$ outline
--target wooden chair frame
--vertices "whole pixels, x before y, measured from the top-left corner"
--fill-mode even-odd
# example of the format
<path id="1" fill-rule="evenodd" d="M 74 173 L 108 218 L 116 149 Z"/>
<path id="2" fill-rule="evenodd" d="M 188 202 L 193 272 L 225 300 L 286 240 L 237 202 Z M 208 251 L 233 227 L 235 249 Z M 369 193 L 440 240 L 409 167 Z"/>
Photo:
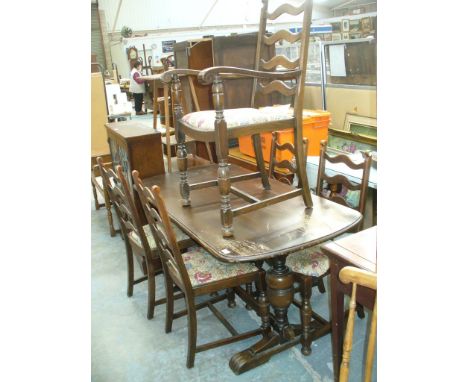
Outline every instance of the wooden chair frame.
<path id="1" fill-rule="evenodd" d="M 114 205 L 119 219 L 125 243 L 127 262 L 127 297 L 133 296 L 133 286 L 147 280 L 147 318 L 150 319 L 154 317 L 155 306 L 166 303 L 166 298 L 156 299 L 156 284 L 155 277 L 163 272 L 160 258 L 157 250 L 152 250 L 149 245 L 147 238 L 140 221 L 136 206 L 133 200 L 132 194 L 121 166 L 117 166 L 117 174 L 111 169 L 105 168 L 100 156 L 97 160 L 99 167 L 110 196 Z M 134 255 L 144 275 L 144 276 L 135 280 L 134 275 Z M 134 240 L 129 234 L 133 231 L 138 236 L 139 242 Z M 181 298 L 181 295 L 176 298 Z"/>
<path id="2" fill-rule="evenodd" d="M 356 209 L 363 215 L 365 211 L 365 203 L 367 195 L 369 175 L 372 160 L 370 152 L 363 154 L 363 161 L 357 164 L 350 159 L 348 155 L 342 154 L 332 156 L 327 153 L 327 141 L 323 139 L 320 143 L 320 156 L 317 180 L 317 195 L 321 195 L 325 181 L 332 186 L 333 190 L 327 198 L 340 204 Z M 310 301 L 312 294 L 312 288 L 317 286 L 321 293 L 325 293 L 325 288 L 323 280 L 329 274 L 329 270 L 320 277 L 309 276 L 297 272 L 293 272 L 294 279 L 300 286 L 294 290 L 300 292 L 301 302 L 294 300 L 293 304 L 301 310 L 301 320 L 303 328 L 302 346 L 301 350 L 304 355 L 309 355 L 311 351 L 312 334 L 313 324 L 312 318 L 325 328 L 325 334 L 331 331 L 330 323 L 324 319 L 312 310 Z M 358 184 L 353 183 L 346 177 L 342 175 L 329 176 L 325 173 L 326 161 L 333 163 L 344 163 L 350 168 L 356 170 L 362 170 L 362 181 Z M 351 206 L 343 197 L 336 192 L 338 188 L 333 187 L 340 184 L 344 184 L 349 190 L 360 190 L 360 195 L 358 207 Z M 364 311 L 362 306 L 358 306 L 358 313 L 360 318 L 364 318 Z M 362 226 L 362 221 L 358 226 L 358 231 Z"/>
<path id="3" fill-rule="evenodd" d="M 107 212 L 107 216 L 109 227 L 111 237 L 114 237 L 117 233 L 121 232 L 120 229 L 115 229 L 114 226 L 112 211 L 111 212 L 112 203 L 109 196 L 108 191 L 99 169 L 99 165 L 93 165 L 91 172 L 91 182 L 94 199 L 95 205 L 95 209 L 98 210 L 102 207 L 105 206 Z M 97 191 L 101 194 L 104 200 L 104 203 L 99 203 L 98 198 Z M 112 167 L 112 162 L 103 163 L 106 168 Z M 102 181 L 102 186 L 98 181 L 97 177 L 101 177 Z"/>
<path id="4" fill-rule="evenodd" d="M 188 348 L 186 365 L 188 369 L 194 366 L 195 354 L 206 350 L 225 345 L 261 334 L 263 329 L 257 329 L 239 334 L 217 309 L 212 305 L 227 298 L 229 307 L 235 307 L 235 299 L 234 289 L 245 283 L 257 282 L 261 285 L 264 292 L 264 272 L 262 268 L 257 271 L 209 283 L 205 285 L 192 286 L 181 253 L 171 226 L 170 219 L 164 201 L 161 197 L 159 187 L 155 185 L 151 189 L 144 187 L 136 169 L 132 173 L 135 185 L 138 190 L 142 205 L 153 235 L 160 251 L 165 277 L 167 296 L 168 300 L 166 306 L 166 333 L 171 332 L 173 319 L 186 315 L 188 319 Z M 197 324 L 196 311 L 207 306 L 226 328 L 231 333 L 231 337 L 218 340 L 197 346 Z M 187 309 L 178 313 L 174 313 L 173 295 L 174 285 L 180 289 L 184 295 Z M 215 296 L 201 304 L 195 304 L 195 297 L 212 293 L 227 289 L 226 294 Z"/>
<path id="5" fill-rule="evenodd" d="M 169 70 L 161 75 L 161 81 L 168 83 L 172 81 L 172 95 L 175 118 L 176 137 L 178 144 L 177 156 L 180 175 L 180 190 L 184 207 L 190 205 L 190 192 L 202 188 L 215 186 L 219 187 L 222 234 L 225 238 L 233 235 L 233 217 L 301 195 L 302 194 L 306 208 L 312 208 L 312 201 L 306 173 L 306 159 L 303 153 L 303 135 L 302 118 L 305 78 L 308 56 L 309 36 L 312 8 L 312 0 L 305 0 L 303 4 L 297 7 L 287 4 L 282 5 L 272 12 L 268 13 L 268 0 L 263 0 L 261 13 L 254 70 L 222 66 L 208 68 L 201 71 L 182 69 Z M 269 190 L 270 186 L 261 148 L 260 133 L 269 132 L 294 128 L 294 146 L 296 151 L 297 173 L 302 187 L 284 194 L 260 200 L 233 187 L 231 183 L 257 178 L 261 178 L 264 189 Z M 293 97 L 294 115 L 290 118 L 278 121 L 241 126 L 228 129 L 224 116 L 224 90 L 223 79 L 247 78 L 254 78 L 251 105 L 254 109 L 256 93 L 264 95 L 276 92 Z M 198 75 L 198 80 L 204 84 L 212 84 L 213 101 L 216 115 L 213 131 L 200 131 L 193 129 L 182 121 L 183 114 L 181 104 L 181 85 L 179 77 L 193 76 Z M 187 151 L 185 143 L 185 133 L 198 141 L 215 142 L 218 161 L 218 179 L 190 184 L 187 179 Z M 252 136 L 258 171 L 250 174 L 231 176 L 228 161 L 228 139 L 251 134 Z M 300 58 L 292 62 L 284 56 L 276 56 L 268 61 L 261 59 L 263 46 L 274 44 L 282 39 L 291 42 L 301 41 Z M 266 34 L 267 20 L 273 20 L 285 13 L 296 16 L 303 12 L 302 32 L 292 33 L 286 30 L 279 31 L 270 36 Z M 249 204 L 232 209 L 230 202 L 230 192 L 242 198 Z M 286 68 L 286 70 L 274 71 L 279 66 Z M 288 79 L 293 84 L 285 84 Z"/>
<path id="6" fill-rule="evenodd" d="M 349 304 L 349 312 L 343 346 L 343 353 L 340 371 L 339 382 L 347 382 L 349 375 L 349 367 L 352 348 L 354 326 L 355 314 L 357 305 L 356 300 L 357 284 L 377 291 L 377 275 L 373 273 L 351 266 L 347 266 L 342 269 L 339 274 L 339 280 L 345 284 L 352 283 L 352 292 Z M 365 366 L 365 374 L 364 381 L 369 382 L 371 381 L 376 338 L 377 316 L 377 294 L 376 294 L 369 332 L 368 343 Z"/>

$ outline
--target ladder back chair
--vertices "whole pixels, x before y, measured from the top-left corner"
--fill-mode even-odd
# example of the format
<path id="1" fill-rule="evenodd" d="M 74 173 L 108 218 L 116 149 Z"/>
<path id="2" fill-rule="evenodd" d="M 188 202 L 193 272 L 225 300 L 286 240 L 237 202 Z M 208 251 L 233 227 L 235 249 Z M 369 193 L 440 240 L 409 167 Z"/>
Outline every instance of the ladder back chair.
<path id="1" fill-rule="evenodd" d="M 327 141 L 323 139 L 320 143 L 320 156 L 317 180 L 317 194 L 328 199 L 357 210 L 364 216 L 370 170 L 372 158 L 370 153 L 363 153 L 363 160 L 356 164 L 347 154 L 331 155 L 327 153 Z M 301 302 L 294 300 L 293 304 L 301 309 L 301 322 L 303 329 L 301 341 L 302 346 L 301 350 L 304 355 L 310 355 L 312 338 L 311 333 L 314 325 L 322 325 L 325 334 L 331 330 L 330 323 L 313 311 L 311 305 L 312 288 L 316 285 L 321 293 L 326 293 L 323 278 L 329 274 L 329 258 L 319 250 L 321 245 L 299 251 L 289 255 L 286 260 L 286 264 L 293 273 L 294 281 L 298 283 L 301 298 Z M 330 176 L 326 173 L 325 168 L 327 160 L 331 163 L 341 163 L 354 170 L 362 170 L 361 184 L 352 182 L 346 177 L 341 175 Z M 351 204 L 338 192 L 343 185 L 350 190 L 359 190 L 359 201 L 357 206 Z M 326 194 L 322 193 L 326 181 L 331 191 Z M 363 317 L 363 310 L 361 306 L 358 313 Z M 314 324 L 312 318 L 316 321 Z"/>
<path id="2" fill-rule="evenodd" d="M 127 264 L 127 297 L 133 296 L 133 286 L 147 280 L 147 319 L 153 318 L 155 307 L 166 302 L 166 298 L 156 299 L 156 282 L 155 277 L 163 272 L 161 262 L 156 245 L 152 236 L 148 225 L 143 226 L 140 221 L 135 203 L 125 175 L 120 165 L 117 166 L 117 173 L 112 169 L 105 168 L 101 158 L 98 158 L 98 164 L 102 174 L 118 216 L 123 233 L 126 250 Z M 178 239 L 184 248 L 194 243 L 183 232 L 177 229 Z M 135 280 L 134 275 L 134 254 L 144 276 Z"/>
<path id="3" fill-rule="evenodd" d="M 342 269 L 339 274 L 339 280 L 345 284 L 352 283 L 352 292 L 349 304 L 349 313 L 343 345 L 343 354 L 340 369 L 339 382 L 348 382 L 350 360 L 352 348 L 354 325 L 356 306 L 356 294 L 358 285 L 373 289 L 377 291 L 377 274 L 354 267 L 348 266 Z M 368 342 L 365 366 L 365 372 L 364 381 L 367 382 L 371 381 L 375 348 L 377 320 L 377 294 L 376 294 L 369 332 Z"/>
<path id="4" fill-rule="evenodd" d="M 104 181 L 100 172 L 99 165 L 96 164 L 92 166 L 91 173 L 91 182 L 95 205 L 95 209 L 97 210 L 101 207 L 105 206 L 107 212 L 107 216 L 110 232 L 111 237 L 114 237 L 121 230 L 114 228 L 114 221 L 111 209 L 112 205 L 108 191 Z M 97 191 L 103 198 L 105 203 L 99 203 L 98 198 Z M 103 164 L 107 168 L 112 166 L 112 162 L 107 162 Z"/>
<path id="5" fill-rule="evenodd" d="M 171 332 L 173 319 L 187 314 L 188 322 L 188 347 L 186 364 L 187 368 L 193 367 L 196 353 L 231 343 L 261 334 L 261 328 L 239 334 L 235 329 L 212 304 L 228 298 L 228 307 L 235 307 L 233 288 L 238 287 L 243 284 L 257 281 L 263 284 L 264 271 L 249 263 L 226 263 L 218 260 L 199 246 L 192 247 L 187 252 L 182 254 L 177 243 L 174 231 L 164 201 L 161 196 L 159 187 L 154 185 L 151 189 L 144 187 L 137 171 L 133 171 L 132 175 L 136 186 L 140 190 L 139 194 L 152 234 L 159 247 L 165 276 L 167 296 L 168 300 L 166 307 L 166 333 Z M 207 306 L 233 336 L 197 346 L 197 322 L 196 311 Z M 174 305 L 172 297 L 174 284 L 184 293 L 187 310 L 174 315 Z M 222 295 L 216 295 L 209 300 L 195 305 L 195 297 L 227 289 L 226 293 Z"/>
<path id="6" fill-rule="evenodd" d="M 308 184 L 303 151 L 303 135 L 302 118 L 305 78 L 307 63 L 312 7 L 312 0 L 306 0 L 297 7 L 285 3 L 272 12 L 268 12 L 268 0 L 262 0 L 263 4 L 260 20 L 254 70 L 233 67 L 219 66 L 197 71 L 182 69 L 170 70 L 162 75 L 162 82 L 172 81 L 172 94 L 176 123 L 177 153 L 180 176 L 180 189 L 183 206 L 191 206 L 190 192 L 206 187 L 218 186 L 220 195 L 221 229 L 224 237 L 233 236 L 233 219 L 237 216 L 302 194 L 306 208 L 312 208 L 312 201 Z M 294 149 L 296 153 L 297 173 L 302 187 L 261 201 L 230 185 L 236 182 L 260 177 L 264 189 L 269 191 L 270 185 L 263 158 L 261 147 L 260 133 L 276 131 L 285 129 L 294 129 Z M 215 143 L 218 165 L 218 175 L 216 179 L 190 184 L 187 177 L 187 152 L 185 141 L 185 134 L 197 140 Z M 203 84 L 212 84 L 212 96 L 215 110 L 201 111 L 183 115 L 180 103 L 182 90 L 179 76 L 192 76 L 198 74 L 198 80 Z M 237 176 L 231 176 L 228 161 L 228 140 L 247 135 L 252 136 L 258 172 Z M 235 79 L 238 78 L 253 78 L 253 85 L 250 108 L 230 109 L 224 110 L 224 90 L 223 79 Z M 284 13 L 291 15 L 303 14 L 302 31 L 295 34 L 283 29 L 271 35 L 266 33 L 267 21 L 276 19 Z M 300 54 L 298 59 L 292 61 L 282 55 L 278 55 L 267 61 L 262 59 L 262 52 L 265 46 L 270 46 L 282 40 L 292 43 L 300 42 Z M 266 111 L 256 108 L 256 98 L 276 92 L 291 98 L 292 112 L 280 108 Z M 244 199 L 248 204 L 232 209 L 230 202 L 230 192 Z"/>

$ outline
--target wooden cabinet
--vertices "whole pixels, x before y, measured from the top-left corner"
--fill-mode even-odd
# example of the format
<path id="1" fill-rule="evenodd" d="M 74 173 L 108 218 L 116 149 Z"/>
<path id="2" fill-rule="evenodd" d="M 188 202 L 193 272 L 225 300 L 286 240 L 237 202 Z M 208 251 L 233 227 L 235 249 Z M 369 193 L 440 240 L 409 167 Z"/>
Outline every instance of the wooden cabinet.
<path id="1" fill-rule="evenodd" d="M 107 123 L 106 126 L 110 151 L 114 168 L 120 164 L 127 178 L 129 185 L 133 185 L 131 172 L 137 169 L 142 179 L 165 173 L 162 151 L 161 133 L 139 122 L 133 121 L 125 121 L 121 122 Z M 142 221 L 146 221 L 142 210 L 140 210 L 140 217 Z M 139 200 L 135 193 L 135 200 Z M 138 202 L 136 206 L 141 206 Z"/>

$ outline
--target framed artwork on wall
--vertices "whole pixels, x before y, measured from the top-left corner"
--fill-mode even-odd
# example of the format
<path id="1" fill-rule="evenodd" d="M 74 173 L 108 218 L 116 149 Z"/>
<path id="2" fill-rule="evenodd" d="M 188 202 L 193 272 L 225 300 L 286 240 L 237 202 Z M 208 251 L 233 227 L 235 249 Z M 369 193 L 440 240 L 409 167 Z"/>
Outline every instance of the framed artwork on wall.
<path id="1" fill-rule="evenodd" d="M 341 40 L 341 33 L 332 33 L 332 37 L 331 39 L 332 41 Z"/>
<path id="2" fill-rule="evenodd" d="M 360 20 L 361 24 L 361 30 L 364 32 L 368 32 L 372 30 L 372 25 L 371 18 L 369 17 L 365 17 Z"/>
<path id="3" fill-rule="evenodd" d="M 342 26 L 341 31 L 344 32 L 349 32 L 349 25 L 350 27 L 349 20 L 347 19 L 343 19 L 342 22 Z"/>

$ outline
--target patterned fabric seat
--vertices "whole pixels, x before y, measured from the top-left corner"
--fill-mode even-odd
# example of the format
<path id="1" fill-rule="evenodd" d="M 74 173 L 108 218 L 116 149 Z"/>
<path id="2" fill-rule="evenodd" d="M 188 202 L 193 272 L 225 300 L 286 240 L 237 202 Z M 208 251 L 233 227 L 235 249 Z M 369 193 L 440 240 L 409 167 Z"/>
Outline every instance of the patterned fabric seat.
<path id="1" fill-rule="evenodd" d="M 194 247 L 182 255 L 191 283 L 193 287 L 211 283 L 217 281 L 234 277 L 257 271 L 257 267 L 253 264 L 249 263 L 226 263 L 220 261 L 200 247 Z"/>
<path id="2" fill-rule="evenodd" d="M 157 249 L 156 243 L 150 229 L 150 225 L 144 225 L 143 228 L 147 238 L 149 246 L 153 250 Z M 174 231 L 176 238 L 177 242 L 179 242 L 185 240 L 189 240 L 190 238 L 181 230 L 176 225 L 172 224 L 172 227 Z M 137 233 L 133 231 L 129 233 L 129 237 L 140 246 L 142 246 L 142 244 Z"/>
<path id="3" fill-rule="evenodd" d="M 228 129 L 237 127 L 270 122 L 275 121 L 291 119 L 292 117 L 289 110 L 289 104 L 285 109 L 284 105 L 277 107 L 266 107 L 261 109 L 249 108 L 227 109 L 224 110 L 224 116 Z M 192 129 L 207 132 L 214 131 L 215 111 L 213 110 L 207 110 L 187 114 L 183 116 L 182 121 L 185 125 Z"/>
<path id="4" fill-rule="evenodd" d="M 302 274 L 307 276 L 318 277 L 322 276 L 328 271 L 329 267 L 329 260 L 327 256 L 320 252 L 315 248 L 303 249 L 305 250 L 298 251 L 288 256 L 286 261 L 286 265 L 294 272 Z"/>

